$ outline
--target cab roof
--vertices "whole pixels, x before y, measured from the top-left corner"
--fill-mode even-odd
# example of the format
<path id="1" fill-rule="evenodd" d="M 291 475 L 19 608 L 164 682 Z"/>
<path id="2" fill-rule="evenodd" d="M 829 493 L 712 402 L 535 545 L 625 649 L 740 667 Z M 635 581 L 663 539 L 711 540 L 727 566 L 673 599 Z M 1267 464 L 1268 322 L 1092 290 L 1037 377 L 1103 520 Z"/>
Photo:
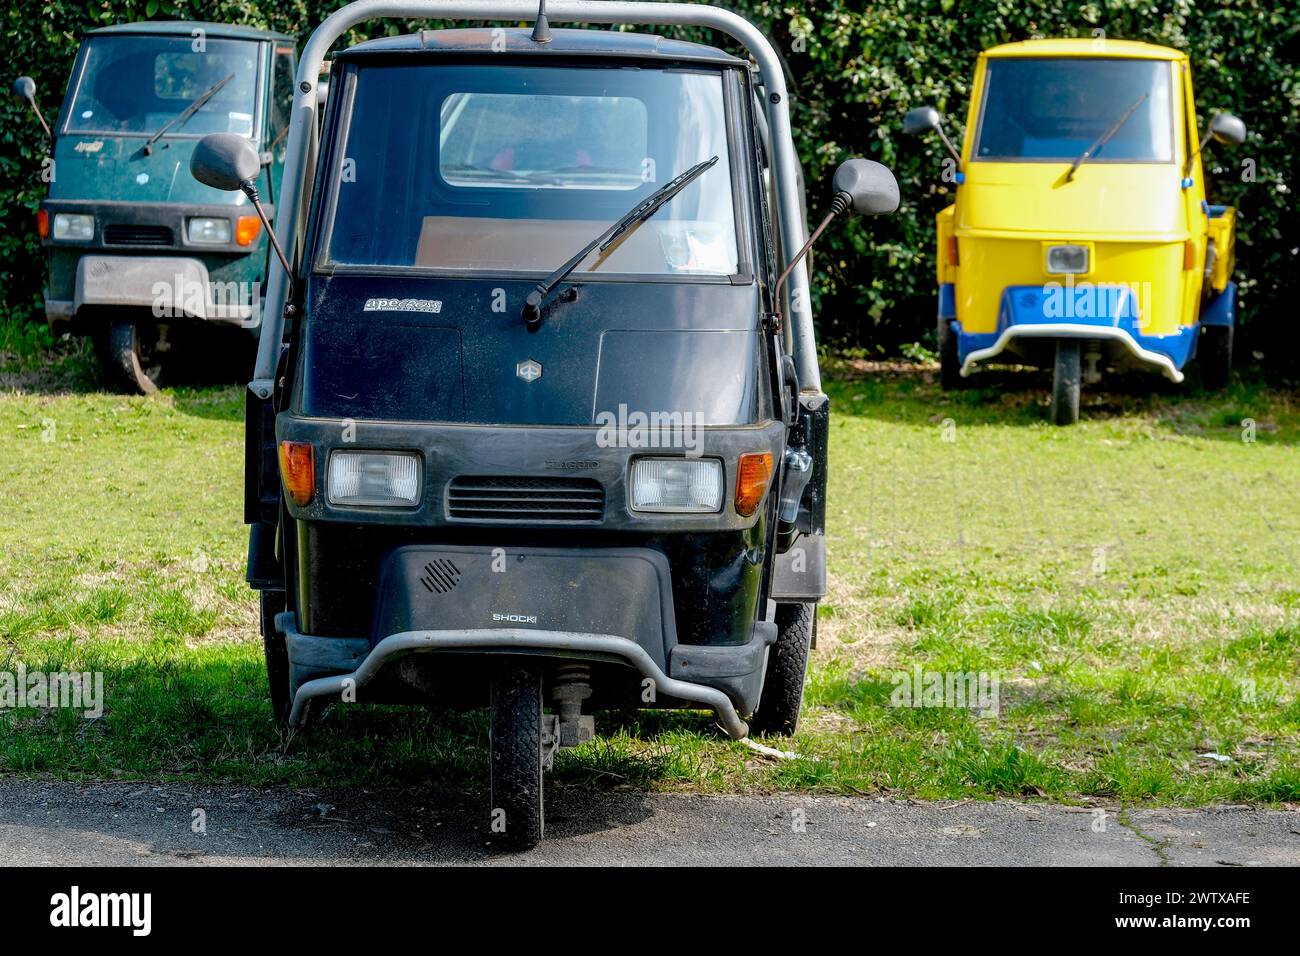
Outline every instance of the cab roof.
<path id="1" fill-rule="evenodd" d="M 1186 53 L 1170 48 L 1137 41 L 1086 38 L 1029 40 L 999 45 L 984 51 L 981 55 L 990 58 L 1046 56 L 1059 57 L 1102 57 L 1135 58 L 1163 60 L 1182 60 L 1187 58 Z"/>
<path id="2" fill-rule="evenodd" d="M 338 54 L 336 58 L 345 59 L 382 54 L 443 53 L 449 54 L 504 53 L 544 56 L 598 56 L 716 63 L 729 66 L 744 65 L 745 61 L 710 46 L 653 35 L 608 30 L 552 29 L 550 43 L 540 44 L 531 40 L 531 28 L 511 28 L 507 29 L 475 28 L 466 29 L 426 30 L 411 34 L 365 41 Z"/>
<path id="3" fill-rule="evenodd" d="M 293 41 L 293 37 L 280 32 L 241 25 L 181 20 L 158 20 L 116 24 L 87 31 L 87 36 L 122 34 L 135 35 L 178 35 L 191 36 L 194 30 L 201 29 L 207 36 L 228 39 Z"/>

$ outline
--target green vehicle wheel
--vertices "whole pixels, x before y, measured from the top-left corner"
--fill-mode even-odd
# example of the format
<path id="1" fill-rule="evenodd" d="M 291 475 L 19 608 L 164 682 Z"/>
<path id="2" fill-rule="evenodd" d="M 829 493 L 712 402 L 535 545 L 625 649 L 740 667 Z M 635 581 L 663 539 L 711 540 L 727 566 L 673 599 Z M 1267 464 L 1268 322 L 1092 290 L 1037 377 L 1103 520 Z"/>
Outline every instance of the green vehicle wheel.
<path id="1" fill-rule="evenodd" d="M 157 392 L 163 380 L 162 350 L 164 340 L 160 326 L 148 325 L 143 328 L 134 320 L 114 320 L 99 342 L 100 361 L 112 382 L 123 390 L 149 394 Z"/>

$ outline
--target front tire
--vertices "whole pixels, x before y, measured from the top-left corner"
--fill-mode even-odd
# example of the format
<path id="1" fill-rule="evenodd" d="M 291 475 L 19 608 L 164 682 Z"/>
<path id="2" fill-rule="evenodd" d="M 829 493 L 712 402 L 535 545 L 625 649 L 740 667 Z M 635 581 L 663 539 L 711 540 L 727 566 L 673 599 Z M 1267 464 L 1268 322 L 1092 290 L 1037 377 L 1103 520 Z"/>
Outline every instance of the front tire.
<path id="1" fill-rule="evenodd" d="M 507 851 L 522 851 L 535 847 L 543 837 L 543 738 L 542 683 L 540 668 L 529 661 L 507 661 L 498 668 L 491 682 L 490 727 L 490 830 L 495 845 Z"/>
<path id="2" fill-rule="evenodd" d="M 1079 417 L 1081 379 L 1081 354 L 1080 341 L 1076 339 L 1061 339 L 1057 341 L 1051 405 L 1051 414 L 1053 422 L 1057 425 L 1070 425 L 1076 423 Z"/>
<path id="3" fill-rule="evenodd" d="M 100 341 L 100 359 L 106 373 L 113 383 L 123 390 L 143 394 L 152 394 L 157 392 L 162 382 L 162 362 L 157 344 L 161 341 L 154 326 L 147 327 L 148 334 L 144 334 L 135 320 L 114 320 Z"/>
<path id="4" fill-rule="evenodd" d="M 778 604 L 776 615 L 779 636 L 769 651 L 764 683 L 759 704 L 750 724 L 751 732 L 758 735 L 774 735 L 791 736 L 796 732 L 804 695 L 810 648 L 816 633 L 816 603 Z"/>

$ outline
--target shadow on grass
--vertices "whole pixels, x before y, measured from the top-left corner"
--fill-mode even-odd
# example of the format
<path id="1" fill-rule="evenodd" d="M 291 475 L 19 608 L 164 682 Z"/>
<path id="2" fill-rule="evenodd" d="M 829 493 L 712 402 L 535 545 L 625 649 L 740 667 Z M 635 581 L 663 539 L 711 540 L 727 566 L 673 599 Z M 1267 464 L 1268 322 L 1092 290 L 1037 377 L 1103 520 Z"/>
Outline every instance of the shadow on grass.
<path id="1" fill-rule="evenodd" d="M 834 414 L 869 418 L 902 425 L 933 425 L 948 417 L 964 425 L 1048 425 L 1052 373 L 1034 369 L 988 368 L 971 377 L 967 388 L 946 392 L 939 386 L 937 366 L 831 359 L 826 363 L 826 388 L 832 397 Z M 1099 386 L 1083 386 L 1079 423 L 1084 424 L 1138 417 L 1153 418 L 1157 429 L 1188 437 L 1241 443 L 1244 431 L 1253 421 L 1256 440 L 1289 445 L 1300 443 L 1300 412 L 1294 391 L 1270 387 L 1259 375 L 1240 374 L 1221 392 L 1207 392 L 1190 383 L 1175 384 L 1157 375 L 1132 372 L 1107 376 Z"/>

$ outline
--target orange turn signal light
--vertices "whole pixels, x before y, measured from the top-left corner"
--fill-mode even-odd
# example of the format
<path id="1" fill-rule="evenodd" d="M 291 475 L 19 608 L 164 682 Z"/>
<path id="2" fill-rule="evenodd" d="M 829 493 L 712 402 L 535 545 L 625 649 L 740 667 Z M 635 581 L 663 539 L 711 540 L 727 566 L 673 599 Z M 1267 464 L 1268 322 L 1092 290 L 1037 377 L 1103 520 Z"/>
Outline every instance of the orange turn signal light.
<path id="1" fill-rule="evenodd" d="M 958 239 L 954 236 L 949 236 L 947 240 L 947 264 L 954 267 L 960 265 Z"/>
<path id="2" fill-rule="evenodd" d="M 311 443 L 284 441 L 279 444 L 279 460 L 282 479 L 285 490 L 292 501 L 299 506 L 305 506 L 313 499 L 315 486 L 314 465 L 314 449 Z"/>
<path id="3" fill-rule="evenodd" d="M 1183 270 L 1191 270 L 1195 268 L 1197 256 L 1197 247 L 1195 242 L 1191 240 L 1186 240 L 1184 246 Z"/>
<path id="4" fill-rule="evenodd" d="M 260 234 L 261 224 L 259 217 L 255 215 L 237 217 L 236 226 L 236 241 L 239 246 L 246 246 L 253 244 Z"/>
<path id="5" fill-rule="evenodd" d="M 44 209 L 37 210 L 37 221 L 38 231 L 40 238 L 44 239 L 48 237 L 50 229 L 50 220 L 48 212 Z"/>
<path id="6" fill-rule="evenodd" d="M 754 514 L 766 493 L 771 481 L 773 456 L 770 452 L 741 455 L 739 460 L 735 504 L 735 508 L 738 514 L 747 517 Z"/>

